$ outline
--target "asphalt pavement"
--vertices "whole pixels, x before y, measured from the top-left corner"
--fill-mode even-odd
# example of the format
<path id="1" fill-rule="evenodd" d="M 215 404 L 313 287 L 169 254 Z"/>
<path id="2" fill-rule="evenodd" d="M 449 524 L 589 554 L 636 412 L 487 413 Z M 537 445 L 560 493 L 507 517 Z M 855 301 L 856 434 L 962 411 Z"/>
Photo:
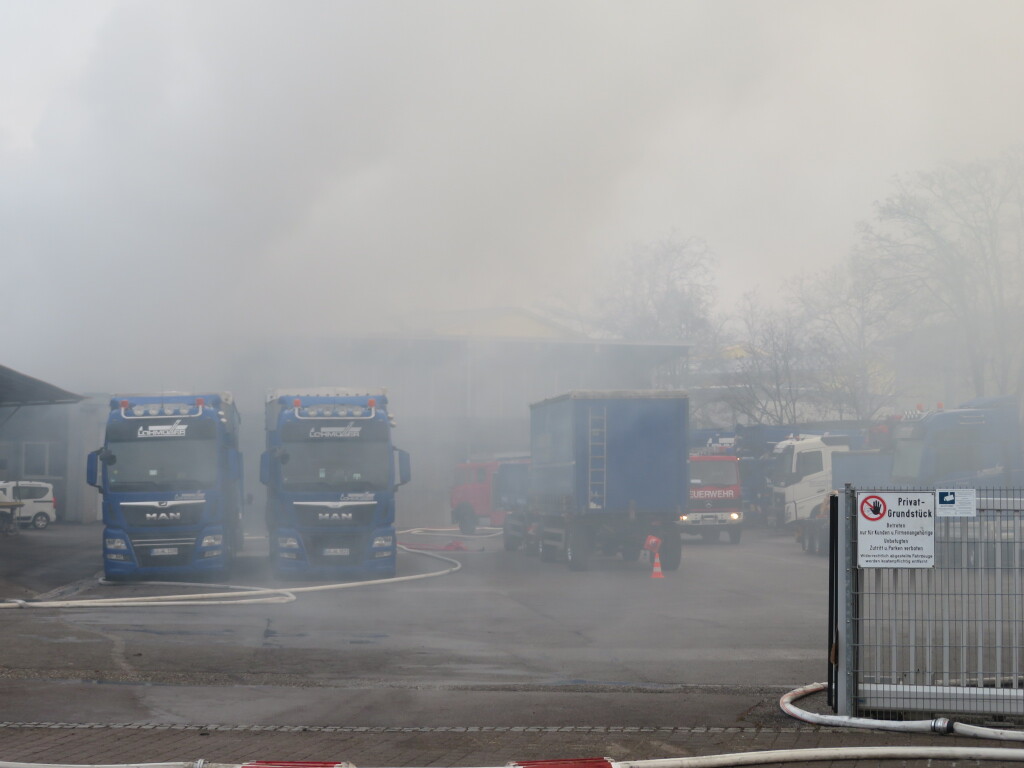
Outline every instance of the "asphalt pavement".
<path id="1" fill-rule="evenodd" d="M 1007 743 L 937 734 L 911 734 L 865 729 L 824 727 L 793 720 L 784 725 L 752 728 L 709 727 L 692 722 L 673 727 L 587 727 L 585 710 L 581 712 L 579 726 L 506 725 L 474 728 L 460 724 L 426 727 L 379 727 L 356 722 L 340 722 L 335 725 L 255 725 L 235 721 L 230 711 L 224 711 L 217 722 L 178 724 L 143 722 L 13 722 L 0 707 L 0 762 L 87 765 L 195 761 L 238 764 L 255 761 L 291 761 L 348 762 L 361 766 L 502 766 L 512 762 L 603 757 L 618 761 L 690 757 L 766 751 L 887 747 L 996 749 L 1015 746 Z M 45 593 L 60 594 L 63 586 L 96 575 L 100 564 L 96 552 L 101 526 L 63 524 L 46 531 L 30 531 L 0 540 L 0 597 L 26 600 Z M 858 760 L 847 761 L 837 754 L 801 765 L 904 766 L 958 766 L 1010 764 L 1010 759 L 981 761 L 968 758 L 880 758 L 861 752 Z M 823 695 L 817 694 L 799 703 L 809 711 L 824 711 Z M 14 685 L 0 651 L 0 684 Z M 764 765 L 792 765 L 795 755 L 786 751 L 786 759 Z M 11 618 L 16 609 L 0 610 L 0 623 Z M 75 695 L 88 696 L 88 686 L 78 686 Z M 47 558 L 51 567 L 40 567 L 39 557 Z M 1015 756 L 1024 757 L 1024 750 L 1016 749 Z M 740 764 L 736 758 L 722 764 Z"/>

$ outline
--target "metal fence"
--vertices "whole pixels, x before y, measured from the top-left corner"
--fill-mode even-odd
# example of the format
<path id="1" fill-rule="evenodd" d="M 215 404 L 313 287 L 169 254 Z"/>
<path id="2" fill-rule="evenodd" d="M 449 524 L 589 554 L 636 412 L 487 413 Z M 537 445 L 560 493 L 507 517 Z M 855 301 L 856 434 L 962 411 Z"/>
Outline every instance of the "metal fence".
<path id="1" fill-rule="evenodd" d="M 1002 720 L 1024 718 L 1024 493 L 1018 490 L 978 491 L 972 516 L 944 517 L 936 509 L 930 524 L 922 520 L 922 541 L 932 538 L 932 553 L 927 567 L 865 567 L 858 559 L 858 547 L 864 547 L 864 522 L 859 517 L 857 489 L 846 488 L 842 515 L 834 504 L 831 549 L 830 701 L 841 715 L 915 718 L 957 714 L 977 715 Z M 934 489 L 913 493 L 935 494 Z"/>

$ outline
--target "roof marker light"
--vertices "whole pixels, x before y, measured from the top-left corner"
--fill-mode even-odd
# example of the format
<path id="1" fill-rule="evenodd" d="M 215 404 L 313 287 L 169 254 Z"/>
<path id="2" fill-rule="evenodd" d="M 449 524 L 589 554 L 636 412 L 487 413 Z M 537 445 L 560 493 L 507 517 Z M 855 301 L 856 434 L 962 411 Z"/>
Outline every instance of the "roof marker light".
<path id="1" fill-rule="evenodd" d="M 197 407 L 202 408 L 205 404 L 205 399 L 202 397 L 198 397 L 195 399 L 195 403 Z"/>
<path id="2" fill-rule="evenodd" d="M 300 408 L 302 403 L 301 404 L 301 399 L 297 398 L 293 400 L 293 406 L 296 408 Z"/>
<path id="3" fill-rule="evenodd" d="M 123 409 L 127 409 L 131 403 L 126 399 L 120 401 L 120 407 Z"/>
<path id="4" fill-rule="evenodd" d="M 374 398 L 370 398 L 368 401 L 368 406 L 371 408 L 375 408 L 376 404 L 376 402 Z"/>

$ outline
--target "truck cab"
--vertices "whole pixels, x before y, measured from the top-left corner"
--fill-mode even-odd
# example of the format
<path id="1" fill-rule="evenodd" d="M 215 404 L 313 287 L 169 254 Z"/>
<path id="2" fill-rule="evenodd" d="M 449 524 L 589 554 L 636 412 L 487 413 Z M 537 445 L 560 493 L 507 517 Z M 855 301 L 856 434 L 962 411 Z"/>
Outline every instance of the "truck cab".
<path id="1" fill-rule="evenodd" d="M 295 390 L 271 390 L 266 401 L 266 450 L 261 457 L 260 479 L 267 488 L 266 519 L 272 568 L 277 576 L 313 578 L 394 577 L 397 566 L 397 537 L 395 527 L 396 488 L 412 479 L 408 454 L 393 445 L 394 421 L 385 390 L 314 387 Z"/>
<path id="2" fill-rule="evenodd" d="M 773 464 L 771 472 L 772 498 L 770 513 L 778 525 L 790 525 L 810 518 L 832 487 L 832 467 L 834 454 L 851 451 L 849 436 L 824 436 L 796 437 L 780 441 L 775 447 L 772 454 Z"/>
<path id="3" fill-rule="evenodd" d="M 744 520 L 744 505 L 740 474 L 740 459 L 734 456 L 720 455 L 693 455 L 689 458 L 690 472 L 689 504 L 686 511 L 680 515 L 679 524 L 681 532 L 701 536 L 707 543 L 718 541 L 722 532 L 726 533 L 731 543 L 736 544 L 740 542 Z"/>
<path id="4" fill-rule="evenodd" d="M 101 492 L 103 507 L 103 558 L 105 579 L 152 578 L 184 578 L 226 573 L 244 543 L 242 528 L 242 457 L 238 447 L 239 415 L 230 392 L 199 394 L 166 392 L 119 395 L 111 399 L 103 446 L 87 455 L 86 481 Z"/>
<path id="5" fill-rule="evenodd" d="M 515 510 L 524 511 L 526 507 L 527 479 L 529 460 L 525 457 L 466 462 L 456 467 L 454 482 L 450 496 L 452 523 L 458 525 L 462 534 L 472 535 L 481 522 L 494 527 L 502 527 L 507 514 Z"/>

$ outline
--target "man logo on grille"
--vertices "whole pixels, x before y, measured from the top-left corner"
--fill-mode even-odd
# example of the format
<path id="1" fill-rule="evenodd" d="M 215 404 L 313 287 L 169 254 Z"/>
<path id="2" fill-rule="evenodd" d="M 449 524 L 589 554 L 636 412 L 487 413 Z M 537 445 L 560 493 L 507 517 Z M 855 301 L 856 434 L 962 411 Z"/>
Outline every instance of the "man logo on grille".
<path id="1" fill-rule="evenodd" d="M 886 502 L 880 496 L 874 495 L 864 497 L 860 504 L 860 513 L 867 521 L 876 522 L 885 517 L 887 510 Z"/>

